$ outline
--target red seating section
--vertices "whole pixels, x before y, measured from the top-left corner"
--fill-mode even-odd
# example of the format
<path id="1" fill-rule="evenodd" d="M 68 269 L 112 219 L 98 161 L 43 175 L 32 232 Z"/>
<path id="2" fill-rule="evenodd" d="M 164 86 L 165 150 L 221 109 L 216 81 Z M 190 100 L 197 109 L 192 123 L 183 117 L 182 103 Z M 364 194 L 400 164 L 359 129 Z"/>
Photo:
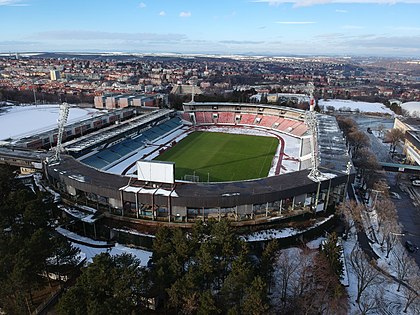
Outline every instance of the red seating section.
<path id="1" fill-rule="evenodd" d="M 291 119 L 268 115 L 241 113 L 241 118 L 238 122 L 239 125 L 254 125 L 269 128 L 271 128 L 300 137 L 306 133 L 308 129 L 304 122 Z M 195 112 L 196 124 L 212 124 L 216 123 L 223 124 L 236 124 L 236 116 L 240 114 L 234 112 L 217 112 L 218 117 L 214 119 L 213 112 Z M 190 121 L 190 117 L 188 113 L 183 113 L 182 118 L 187 121 Z M 260 119 L 258 123 L 256 119 L 258 117 Z"/>
<path id="2" fill-rule="evenodd" d="M 240 124 L 250 125 L 254 124 L 254 119 L 255 121 L 256 115 L 254 114 L 242 114 L 241 117 Z"/>
<path id="3" fill-rule="evenodd" d="M 233 112 L 219 112 L 218 115 L 218 123 L 234 124 L 235 122 L 235 113 Z"/>
<path id="4" fill-rule="evenodd" d="M 275 122 L 279 119 L 279 117 L 273 116 L 262 116 L 260 123 L 257 125 L 263 126 L 269 128 L 271 128 Z"/>

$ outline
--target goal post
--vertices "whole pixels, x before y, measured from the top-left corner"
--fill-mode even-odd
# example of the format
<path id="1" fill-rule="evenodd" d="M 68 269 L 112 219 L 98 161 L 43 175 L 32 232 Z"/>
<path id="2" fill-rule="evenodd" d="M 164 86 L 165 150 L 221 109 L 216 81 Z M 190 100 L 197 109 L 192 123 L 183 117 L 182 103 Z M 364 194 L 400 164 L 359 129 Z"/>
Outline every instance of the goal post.
<path id="1" fill-rule="evenodd" d="M 198 182 L 200 181 L 200 177 L 197 175 L 185 174 L 184 176 L 184 180 L 187 181 L 194 182 Z"/>

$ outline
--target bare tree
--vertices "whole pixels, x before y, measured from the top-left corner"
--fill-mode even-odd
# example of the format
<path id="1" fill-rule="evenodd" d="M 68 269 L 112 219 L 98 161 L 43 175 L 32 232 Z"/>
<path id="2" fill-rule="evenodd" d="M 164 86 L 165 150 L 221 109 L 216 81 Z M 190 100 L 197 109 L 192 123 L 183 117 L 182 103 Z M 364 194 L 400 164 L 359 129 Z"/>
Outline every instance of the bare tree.
<path id="1" fill-rule="evenodd" d="M 312 264 L 307 277 L 298 277 L 297 280 L 306 283 L 301 287 L 305 288 L 300 292 L 294 291 L 299 294 L 290 297 L 289 309 L 285 310 L 286 313 L 301 314 L 308 314 L 343 315 L 348 313 L 348 300 L 344 289 L 340 283 L 338 277 L 329 264 L 326 256 L 321 253 L 317 253 L 312 259 L 312 256 L 310 260 Z M 301 269 L 296 272 L 299 273 L 303 270 Z"/>
<path id="2" fill-rule="evenodd" d="M 405 314 L 410 306 L 414 308 L 419 308 L 420 300 L 419 296 L 420 288 L 420 275 L 418 271 L 409 279 L 408 284 L 408 286 L 402 286 L 403 291 L 405 299 L 405 305 L 404 312 Z"/>
<path id="3" fill-rule="evenodd" d="M 350 263 L 354 272 L 357 277 L 357 294 L 356 303 L 360 304 L 360 299 L 363 293 L 368 288 L 375 284 L 375 281 L 379 274 L 379 272 L 371 266 L 366 256 L 363 251 L 359 247 L 355 247 L 350 255 Z"/>
<path id="4" fill-rule="evenodd" d="M 361 212 L 364 211 L 364 206 L 363 206 L 352 200 L 344 203 L 341 203 L 338 208 L 338 214 L 344 219 L 346 227 L 346 231 L 344 232 L 348 233 L 350 229 L 351 229 L 354 225 L 358 231 L 362 228 L 362 225 Z"/>
<path id="5" fill-rule="evenodd" d="M 389 198 L 385 199 L 382 199 L 378 201 L 376 201 L 376 205 L 375 206 L 377 215 L 378 227 L 377 226 L 378 233 L 385 222 L 391 222 L 393 223 L 398 221 L 397 218 L 397 214 L 396 210 L 395 205 Z"/>
<path id="6" fill-rule="evenodd" d="M 351 118 L 343 116 L 337 116 L 336 119 L 340 129 L 343 131 L 346 137 L 351 131 L 356 129 L 357 127 L 356 122 Z"/>
<path id="7" fill-rule="evenodd" d="M 377 180 L 378 175 L 376 170 L 379 170 L 379 164 L 375 154 L 371 152 L 370 148 L 359 148 L 359 154 L 357 158 L 353 159 L 354 165 L 355 167 L 359 168 L 360 172 L 366 183 L 368 188 L 372 187 Z"/>
<path id="8" fill-rule="evenodd" d="M 397 128 L 392 128 L 394 129 L 390 129 L 385 135 L 385 141 L 390 143 L 390 151 L 391 149 L 394 154 L 397 145 L 400 141 L 404 140 L 405 137 L 404 132 Z"/>
<path id="9" fill-rule="evenodd" d="M 390 230 L 386 238 L 386 258 L 389 258 L 389 255 L 392 250 L 397 243 L 399 238 L 399 235 L 401 235 L 401 231 L 400 227 L 396 221 L 391 221 L 388 223 L 390 226 Z"/>
<path id="10" fill-rule="evenodd" d="M 361 296 L 360 301 L 358 304 L 359 309 L 361 312 L 361 314 L 368 314 L 372 312 L 375 312 L 378 308 L 378 298 L 380 295 L 379 291 L 377 286 L 374 287 L 369 290 L 364 292 Z"/>
<path id="11" fill-rule="evenodd" d="M 291 290 L 294 296 L 301 296 L 310 289 L 311 286 L 312 270 L 314 262 L 313 255 L 311 255 L 311 251 L 305 246 L 300 252 L 298 257 L 294 258 L 300 262 L 296 271 L 293 275 L 291 281 Z"/>
<path id="12" fill-rule="evenodd" d="M 417 266 L 415 262 L 407 253 L 402 247 L 398 247 L 393 251 L 393 255 L 395 259 L 395 263 L 393 267 L 397 275 L 398 282 L 398 286 L 397 291 L 399 292 L 400 291 L 401 283 L 408 281 L 410 274 L 416 274 Z"/>
<path id="13" fill-rule="evenodd" d="M 348 140 L 353 149 L 353 157 L 356 158 L 359 156 L 359 152 L 361 148 L 366 147 L 370 145 L 370 141 L 368 136 L 363 132 L 358 130 L 352 130 L 348 135 Z"/>
<path id="14" fill-rule="evenodd" d="M 281 253 L 279 261 L 277 265 L 277 269 L 280 281 L 280 290 L 281 294 L 280 296 L 284 308 L 286 305 L 288 292 L 289 290 L 290 280 L 292 276 L 298 268 L 300 262 L 294 258 L 292 253 L 288 251 L 285 251 Z"/>
<path id="15" fill-rule="evenodd" d="M 400 299 L 393 300 L 395 299 L 389 299 L 385 293 L 385 285 L 378 285 L 376 288 L 375 301 L 376 299 L 376 313 L 378 313 L 382 315 L 389 315 L 400 314 L 402 310 L 402 306 L 399 300 Z"/>

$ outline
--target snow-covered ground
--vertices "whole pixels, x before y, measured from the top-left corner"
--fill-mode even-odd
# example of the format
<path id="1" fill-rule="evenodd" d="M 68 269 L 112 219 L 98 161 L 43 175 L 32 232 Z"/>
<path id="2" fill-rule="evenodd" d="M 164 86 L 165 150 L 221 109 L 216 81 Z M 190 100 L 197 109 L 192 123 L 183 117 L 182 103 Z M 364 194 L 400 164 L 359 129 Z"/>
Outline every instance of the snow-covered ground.
<path id="1" fill-rule="evenodd" d="M 77 234 L 59 227 L 55 229 L 59 233 L 67 237 L 71 241 L 73 246 L 78 248 L 81 250 L 82 256 L 84 255 L 87 259 L 88 263 L 92 262 L 92 258 L 97 255 L 101 253 L 107 252 L 111 255 L 120 255 L 126 253 L 131 254 L 140 260 L 142 266 L 147 266 L 148 261 L 151 260 L 152 252 L 140 249 L 130 247 L 126 246 L 116 243 L 115 245 L 111 244 L 101 241 L 96 241 L 86 237 Z M 78 242 L 82 242 L 86 244 L 93 244 L 90 246 L 78 243 Z M 105 246 L 108 245 L 110 246 L 98 248 L 94 246 Z"/>
<path id="2" fill-rule="evenodd" d="M 274 229 L 270 229 L 262 231 L 252 233 L 241 237 L 243 239 L 247 242 L 263 241 L 267 240 L 285 238 L 301 234 L 318 226 L 324 223 L 333 218 L 334 215 L 330 215 L 330 216 L 324 219 L 317 222 L 310 227 L 302 230 L 297 230 L 292 228 Z"/>
<path id="3" fill-rule="evenodd" d="M 0 140 L 9 139 L 7 138 L 17 139 L 35 132 L 40 132 L 49 130 L 57 127 L 57 123 L 59 116 L 60 105 L 57 104 L 53 105 L 38 105 L 16 106 L 8 106 L 0 108 Z M 72 106 L 70 107 L 68 123 L 73 123 L 81 120 L 90 118 L 100 112 L 99 110 L 90 108 L 80 108 Z"/>
<path id="4" fill-rule="evenodd" d="M 336 111 L 358 111 L 368 113 L 380 113 L 393 115 L 394 113 L 382 103 L 373 103 L 347 100 L 331 99 L 327 100 L 321 99 L 318 102 L 319 106 L 324 106 L 324 110 L 326 110 L 327 106 L 331 106 L 335 108 Z"/>
<path id="5" fill-rule="evenodd" d="M 151 258 L 152 252 L 147 251 L 139 249 L 128 247 L 117 243 L 114 247 L 108 248 L 97 248 L 79 244 L 77 243 L 72 243 L 73 246 L 80 249 L 81 253 L 85 255 L 88 263 L 92 262 L 93 257 L 101 253 L 107 252 L 111 255 L 131 254 L 140 260 L 141 266 L 147 266 L 147 264 Z"/>

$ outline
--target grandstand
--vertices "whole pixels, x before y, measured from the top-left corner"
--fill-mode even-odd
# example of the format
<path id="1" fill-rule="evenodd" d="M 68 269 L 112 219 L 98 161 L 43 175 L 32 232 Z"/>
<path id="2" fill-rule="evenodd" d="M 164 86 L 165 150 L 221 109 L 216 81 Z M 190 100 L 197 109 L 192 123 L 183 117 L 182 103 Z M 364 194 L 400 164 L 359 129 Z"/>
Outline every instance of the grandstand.
<path id="1" fill-rule="evenodd" d="M 83 156 L 64 156 L 62 162 L 47 169 L 48 178 L 70 197 L 83 195 L 91 201 L 110 208 L 109 218 L 139 223 L 146 219 L 148 225 L 158 222 L 178 222 L 186 226 L 196 220 L 220 219 L 224 217 L 244 225 L 251 224 L 266 223 L 273 219 L 280 219 L 306 212 L 325 211 L 328 207 L 332 207 L 343 198 L 347 183 L 355 176 L 348 169 L 349 159 L 342 136 L 333 117 L 322 115 L 317 116 L 319 127 L 317 138 L 319 147 L 320 170 L 327 175 L 317 183 L 308 177 L 311 161 L 310 135 L 304 119 L 305 111 L 271 105 L 257 104 L 201 103 L 184 103 L 184 111 L 179 114 L 169 111 L 160 111 L 118 137 L 101 138 L 87 143 L 90 148 Z M 278 138 L 280 144 L 272 163 L 275 172 L 270 171 L 268 177 L 256 179 L 218 183 L 189 182 L 178 180 L 171 184 L 143 180 L 133 176 L 134 164 L 139 159 L 153 159 L 191 133 L 199 130 L 232 133 L 247 133 L 257 135 L 270 135 Z M 128 176 L 121 176 L 120 170 L 131 168 Z M 116 168 L 120 168 L 118 172 L 109 173 Z M 77 144 L 81 147 L 85 145 L 82 141 Z"/>
<path id="2" fill-rule="evenodd" d="M 304 121 L 304 115 L 302 111 L 292 109 L 279 106 L 275 106 L 250 104 L 238 104 L 236 107 L 231 104 L 218 104 L 218 106 L 214 106 L 214 103 L 188 103 L 184 105 L 184 111 L 181 115 L 184 122 L 196 125 L 213 125 L 211 124 L 227 125 L 252 126 L 270 129 L 294 136 L 301 137 L 306 135 L 308 129 Z M 214 112 L 215 109 L 219 109 L 217 113 Z"/>
<path id="3" fill-rule="evenodd" d="M 106 169 L 114 165 L 125 158 L 132 155 L 136 152 L 144 147 L 147 143 L 151 143 L 156 140 L 166 135 L 171 133 L 182 126 L 180 118 L 175 117 L 168 120 L 160 121 L 157 125 L 147 127 L 142 129 L 141 133 L 122 138 L 115 144 L 111 144 L 104 147 L 107 147 L 96 152 L 90 153 L 80 158 L 82 162 L 98 169 Z"/>

